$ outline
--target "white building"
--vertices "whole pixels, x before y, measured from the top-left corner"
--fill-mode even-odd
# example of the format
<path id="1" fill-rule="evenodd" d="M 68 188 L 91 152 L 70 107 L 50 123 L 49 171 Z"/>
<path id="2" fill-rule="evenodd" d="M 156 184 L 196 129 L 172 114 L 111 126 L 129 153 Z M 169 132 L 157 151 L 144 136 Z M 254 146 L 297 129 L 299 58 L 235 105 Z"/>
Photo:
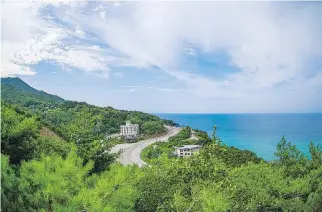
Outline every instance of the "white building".
<path id="1" fill-rule="evenodd" d="M 175 148 L 175 153 L 177 156 L 178 157 L 188 157 L 194 154 L 198 153 L 201 147 L 200 145 L 182 145 L 184 146 L 176 147 Z"/>
<path id="2" fill-rule="evenodd" d="M 125 137 L 127 139 L 132 139 L 136 138 L 139 134 L 139 125 L 137 124 L 131 124 L 128 120 L 125 125 L 121 125 L 120 128 L 120 135 Z"/>

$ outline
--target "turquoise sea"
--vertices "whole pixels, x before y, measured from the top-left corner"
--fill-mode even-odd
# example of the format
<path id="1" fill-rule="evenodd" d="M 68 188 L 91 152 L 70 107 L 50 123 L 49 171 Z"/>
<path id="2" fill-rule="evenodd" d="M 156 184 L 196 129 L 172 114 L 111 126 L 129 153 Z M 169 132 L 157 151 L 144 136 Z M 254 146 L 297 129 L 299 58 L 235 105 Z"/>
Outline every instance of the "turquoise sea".
<path id="1" fill-rule="evenodd" d="M 308 146 L 310 141 L 311 141 L 322 146 L 322 113 L 316 114 L 157 114 L 159 117 L 172 120 L 181 125 L 188 125 L 196 129 L 204 130 L 211 136 L 213 130 L 213 126 L 217 125 L 217 134 L 223 141 L 226 145 L 233 146 L 242 149 L 248 149 L 267 160 L 271 160 L 274 159 L 274 153 L 276 149 L 276 145 L 283 135 L 303 152 L 308 155 Z"/>

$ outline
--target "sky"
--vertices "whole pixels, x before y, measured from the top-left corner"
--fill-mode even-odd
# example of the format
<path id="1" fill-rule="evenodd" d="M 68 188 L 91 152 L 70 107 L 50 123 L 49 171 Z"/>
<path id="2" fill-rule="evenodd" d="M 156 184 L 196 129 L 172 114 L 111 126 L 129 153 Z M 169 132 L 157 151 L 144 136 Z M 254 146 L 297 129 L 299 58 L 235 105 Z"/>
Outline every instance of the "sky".
<path id="1" fill-rule="evenodd" d="M 36 88 L 69 100 L 83 101 L 100 106 L 111 106 L 115 108 L 160 113 L 300 113 L 322 112 L 322 2 L 172 2 L 77 1 L 63 1 L 45 0 L 36 2 L 20 0 L 18 1 L 2 1 L 1 22 L 1 77 L 17 76 Z"/>

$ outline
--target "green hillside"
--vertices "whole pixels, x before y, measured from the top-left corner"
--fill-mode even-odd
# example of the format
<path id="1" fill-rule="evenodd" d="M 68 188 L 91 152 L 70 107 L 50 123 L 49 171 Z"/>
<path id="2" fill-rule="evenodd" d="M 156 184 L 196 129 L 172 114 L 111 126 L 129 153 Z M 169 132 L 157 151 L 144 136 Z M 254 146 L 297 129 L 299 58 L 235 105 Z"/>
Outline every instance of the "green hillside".
<path id="1" fill-rule="evenodd" d="M 123 124 L 128 120 L 132 122 L 140 125 L 140 131 L 143 136 L 149 136 L 165 132 L 165 124 L 171 125 L 175 124 L 172 121 L 164 120 L 154 115 L 136 111 L 132 111 L 118 110 L 111 107 L 98 107 L 82 102 L 68 101 L 61 98 L 33 88 L 19 78 L 1 78 L 1 88 L 2 102 L 6 104 L 13 104 L 28 110 L 30 110 L 39 116 L 43 124 L 55 131 L 58 135 L 67 140 L 83 138 L 87 140 L 102 139 L 107 135 L 119 132 L 119 126 Z"/>
<path id="2" fill-rule="evenodd" d="M 165 124 L 170 125 L 174 124 L 172 121 L 164 120 L 154 115 L 136 111 L 132 111 L 118 110 L 111 107 L 99 107 L 88 104 L 84 102 L 68 101 L 61 98 L 33 88 L 18 78 L 1 78 L 1 122 L 2 130 L 1 135 L 2 153 L 11 155 L 10 162 L 14 164 L 18 164 L 22 161 L 34 157 L 38 157 L 43 153 L 47 154 L 53 152 L 58 152 L 63 153 L 70 150 L 75 144 L 77 150 L 77 154 L 86 162 L 90 160 L 94 161 L 93 172 L 99 172 L 105 170 L 114 159 L 114 155 L 105 153 L 115 143 L 124 142 L 120 139 L 107 139 L 107 135 L 111 134 L 118 133 L 121 125 L 128 121 L 139 124 L 141 139 L 166 132 Z M 55 136 L 45 136 L 47 135 L 57 135 Z"/>
<path id="3" fill-rule="evenodd" d="M 30 86 L 19 78 L 1 78 L 1 96 L 4 101 L 11 104 L 17 104 L 21 106 L 28 107 L 33 107 L 37 105 L 46 106 L 44 105 L 51 106 L 56 105 L 65 101 L 61 98 L 55 95 L 53 95 L 46 93 L 47 92 L 37 90 Z"/>

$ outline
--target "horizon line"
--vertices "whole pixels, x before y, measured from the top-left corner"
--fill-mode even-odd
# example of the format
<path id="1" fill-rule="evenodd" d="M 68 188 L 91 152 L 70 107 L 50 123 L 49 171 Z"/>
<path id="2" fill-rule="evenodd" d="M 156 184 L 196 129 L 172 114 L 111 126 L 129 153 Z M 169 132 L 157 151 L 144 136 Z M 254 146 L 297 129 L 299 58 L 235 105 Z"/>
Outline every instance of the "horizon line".
<path id="1" fill-rule="evenodd" d="M 148 112 L 146 113 L 157 114 L 179 114 L 186 115 L 184 114 L 201 115 L 223 115 L 238 114 L 242 115 L 243 114 L 247 115 L 248 114 L 253 115 L 257 114 L 259 115 L 263 114 L 262 115 L 268 114 L 266 115 L 273 114 L 286 114 L 284 115 L 291 114 L 322 114 L 322 112 L 243 112 L 225 112 L 221 113 L 211 112 L 183 112 L 185 113 L 179 112 Z"/>

